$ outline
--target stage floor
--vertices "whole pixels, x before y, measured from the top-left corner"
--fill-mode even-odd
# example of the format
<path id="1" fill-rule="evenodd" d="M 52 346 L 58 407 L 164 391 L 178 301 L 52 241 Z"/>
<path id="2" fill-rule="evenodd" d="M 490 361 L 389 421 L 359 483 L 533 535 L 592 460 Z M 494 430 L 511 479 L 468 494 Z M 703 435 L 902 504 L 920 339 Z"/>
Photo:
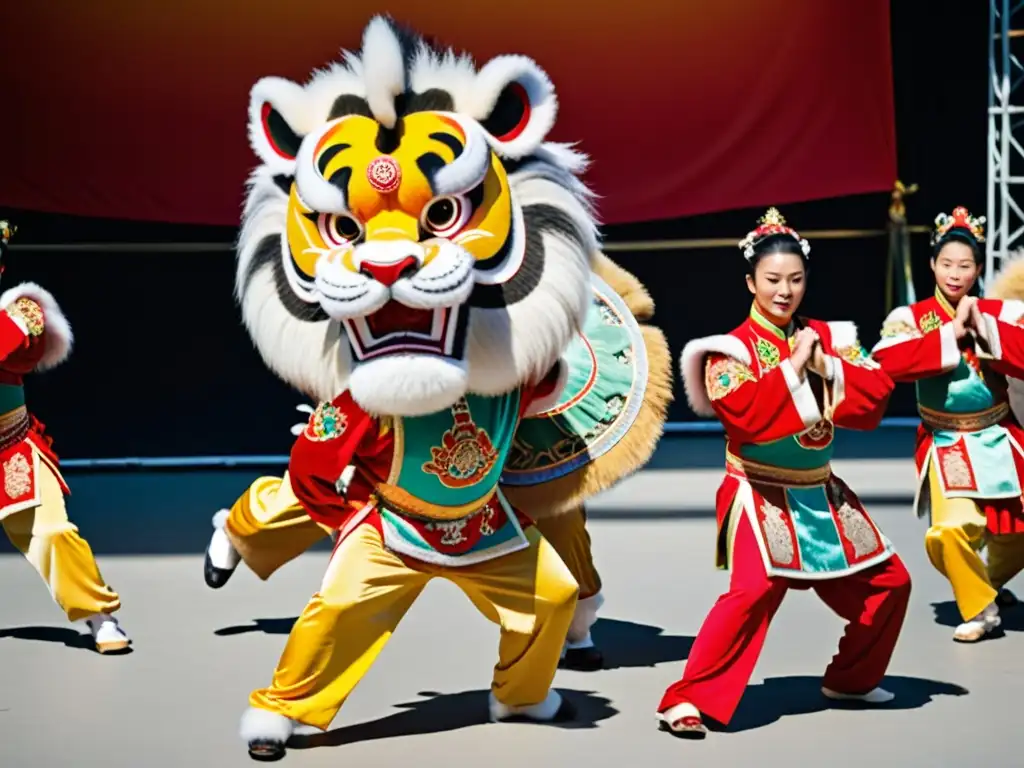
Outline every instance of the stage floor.
<path id="1" fill-rule="evenodd" d="M 834 652 L 842 624 L 812 593 L 790 592 L 772 627 L 760 662 L 729 733 L 712 733 L 702 742 L 683 741 L 658 731 L 653 714 L 664 687 L 679 676 L 695 632 L 729 577 L 713 569 L 714 523 L 708 513 L 719 472 L 667 470 L 640 474 L 595 506 L 592 534 L 597 562 L 604 578 L 606 603 L 593 635 L 605 650 L 610 669 L 594 673 L 559 671 L 555 684 L 578 704 L 582 721 L 572 727 L 486 723 L 486 692 L 496 654 L 497 632 L 450 583 L 431 583 L 318 747 L 289 751 L 285 764 L 299 766 L 538 766 L 604 766 L 674 764 L 730 766 L 772 765 L 893 766 L 1009 765 L 1018 759 L 1019 695 L 1024 666 L 1024 608 L 1004 616 L 1006 635 L 971 646 L 950 640 L 956 614 L 948 587 L 925 561 L 922 523 L 910 515 L 910 461 L 835 463 L 866 500 L 907 563 L 915 582 L 909 615 L 885 685 L 898 695 L 889 707 L 866 711 L 829 706 L 819 693 L 819 676 Z M 156 554 L 103 554 L 131 548 L 98 546 L 101 570 L 122 596 L 121 620 L 136 640 L 133 654 L 101 658 L 51 602 L 34 571 L 16 555 L 0 555 L 0 740 L 4 765 L 14 768 L 146 768 L 252 765 L 236 732 L 250 689 L 268 683 L 290 625 L 319 582 L 328 555 L 311 551 L 264 583 L 242 568 L 220 592 L 204 586 L 201 557 L 213 509 L 183 509 L 178 520 L 157 517 L 141 502 L 130 527 L 159 540 L 166 528 L 187 529 L 192 553 Z M 85 501 L 71 511 L 89 538 L 115 543 L 118 519 Z"/>

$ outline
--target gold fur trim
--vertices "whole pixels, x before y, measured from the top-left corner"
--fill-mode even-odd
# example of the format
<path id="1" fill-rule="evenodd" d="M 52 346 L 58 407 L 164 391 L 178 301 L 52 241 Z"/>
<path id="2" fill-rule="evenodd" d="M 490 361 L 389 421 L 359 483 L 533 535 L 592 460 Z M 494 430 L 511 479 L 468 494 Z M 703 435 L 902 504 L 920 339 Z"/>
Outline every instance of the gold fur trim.
<path id="1" fill-rule="evenodd" d="M 616 445 L 598 459 L 563 477 L 533 486 L 502 487 L 502 491 L 509 502 L 535 520 L 541 520 L 564 513 L 581 505 L 594 496 L 612 487 L 631 474 L 642 468 L 651 458 L 664 429 L 669 406 L 673 398 L 672 361 L 667 341 L 662 331 L 656 327 L 642 325 L 641 329 L 648 357 L 648 380 L 644 399 L 633 425 Z"/>
<path id="2" fill-rule="evenodd" d="M 1024 257 L 1018 256 L 1006 263 L 1003 267 L 994 277 L 986 292 L 988 298 L 1007 300 L 1024 300 Z"/>
<path id="3" fill-rule="evenodd" d="M 648 321 L 653 317 L 655 309 L 653 298 L 638 278 L 620 266 L 606 255 L 600 252 L 595 252 L 591 270 L 612 288 L 622 299 L 635 318 L 642 323 Z"/>
<path id="4" fill-rule="evenodd" d="M 43 334 L 45 326 L 44 315 L 42 308 L 36 301 L 26 297 L 21 297 L 5 310 L 12 319 L 20 320 L 25 326 L 30 336 L 39 336 Z"/>

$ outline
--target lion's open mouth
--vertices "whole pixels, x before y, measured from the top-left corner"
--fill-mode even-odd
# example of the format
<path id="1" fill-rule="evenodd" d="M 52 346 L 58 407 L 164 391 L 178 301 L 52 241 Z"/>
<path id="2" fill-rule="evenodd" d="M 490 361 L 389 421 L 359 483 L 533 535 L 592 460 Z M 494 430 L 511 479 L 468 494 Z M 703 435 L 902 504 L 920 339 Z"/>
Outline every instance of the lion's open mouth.
<path id="1" fill-rule="evenodd" d="M 467 310 L 460 307 L 439 308 L 432 310 L 414 309 L 391 300 L 376 312 L 366 317 L 344 321 L 350 343 L 356 360 L 365 361 L 384 356 L 405 353 L 438 355 L 460 359 L 464 357 Z"/>

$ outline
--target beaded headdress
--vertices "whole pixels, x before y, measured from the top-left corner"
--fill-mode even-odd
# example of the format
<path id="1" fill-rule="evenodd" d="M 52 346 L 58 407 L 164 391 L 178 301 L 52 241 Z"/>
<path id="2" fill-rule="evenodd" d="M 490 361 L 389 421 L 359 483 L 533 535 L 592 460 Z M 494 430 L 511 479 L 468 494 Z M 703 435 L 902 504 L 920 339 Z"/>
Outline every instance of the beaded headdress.
<path id="1" fill-rule="evenodd" d="M 777 235 L 785 235 L 791 237 L 798 242 L 805 257 L 809 256 L 810 246 L 807 240 L 801 237 L 797 231 L 786 225 L 785 219 L 777 208 L 771 207 L 759 220 L 759 225 L 747 234 L 745 238 L 739 242 L 738 246 L 747 260 L 751 259 L 755 252 L 756 246 L 766 238 Z"/>
<path id="2" fill-rule="evenodd" d="M 985 241 L 984 226 L 987 218 L 972 216 L 966 207 L 958 206 L 952 211 L 952 215 L 941 213 L 935 218 L 935 229 L 930 243 L 934 246 L 941 242 L 954 230 L 965 230 L 976 242 L 981 243 Z"/>

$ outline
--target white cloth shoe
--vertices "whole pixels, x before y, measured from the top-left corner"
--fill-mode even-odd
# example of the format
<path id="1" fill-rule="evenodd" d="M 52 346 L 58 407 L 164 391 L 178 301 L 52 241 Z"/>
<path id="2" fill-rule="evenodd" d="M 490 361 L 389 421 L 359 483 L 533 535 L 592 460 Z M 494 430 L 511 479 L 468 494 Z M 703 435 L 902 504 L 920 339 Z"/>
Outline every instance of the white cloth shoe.
<path id="1" fill-rule="evenodd" d="M 124 630 L 119 625 L 117 621 L 113 616 L 106 614 L 94 614 L 85 620 L 93 637 L 96 648 L 99 653 L 109 653 L 127 649 L 132 642 Z"/>
<path id="2" fill-rule="evenodd" d="M 970 620 L 959 625 L 954 632 L 954 640 L 958 642 L 977 642 L 1001 624 L 1001 619 L 998 606 L 993 602 L 988 606 L 977 616 Z"/>
<path id="3" fill-rule="evenodd" d="M 821 691 L 827 698 L 838 701 L 858 701 L 870 704 L 874 704 L 878 705 L 887 703 L 891 701 L 895 698 L 895 694 L 879 687 L 863 694 L 848 694 L 835 691 L 826 687 L 822 687 Z"/>

